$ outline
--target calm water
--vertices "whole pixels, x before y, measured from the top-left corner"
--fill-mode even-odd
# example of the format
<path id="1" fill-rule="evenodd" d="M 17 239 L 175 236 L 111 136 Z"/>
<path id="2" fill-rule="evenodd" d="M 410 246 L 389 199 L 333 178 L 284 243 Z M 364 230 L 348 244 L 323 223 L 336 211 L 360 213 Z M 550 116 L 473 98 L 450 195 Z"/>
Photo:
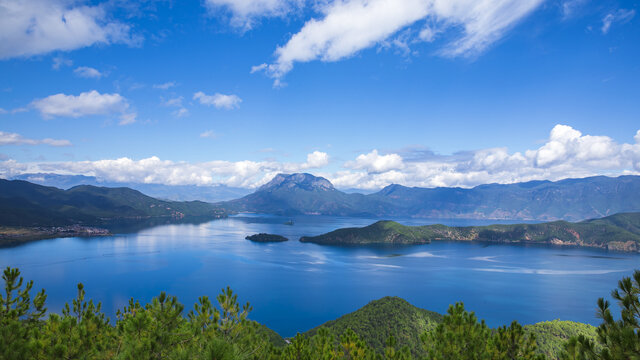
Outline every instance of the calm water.
<path id="1" fill-rule="evenodd" d="M 254 308 L 251 317 L 285 336 L 291 336 L 358 308 L 370 301 L 388 295 L 401 296 L 416 306 L 443 313 L 451 302 L 461 301 L 491 326 L 507 324 L 516 319 L 525 324 L 557 318 L 598 324 L 595 314 L 597 297 L 608 296 L 621 277 L 630 275 L 634 268 L 640 268 L 640 256 L 596 250 L 554 247 L 493 245 L 446 242 L 404 247 L 333 247 L 299 243 L 297 239 L 303 235 L 317 235 L 340 227 L 369 225 L 373 219 L 362 219 L 310 216 L 295 217 L 295 226 L 283 225 L 289 218 L 270 216 L 243 215 L 196 225 L 183 224 L 159 226 L 134 233 L 102 238 L 65 238 L 41 241 L 14 248 L 0 249 L 0 266 L 19 267 L 26 278 L 35 280 L 35 289 L 46 288 L 49 310 L 59 312 L 63 304 L 75 296 L 76 283 L 83 282 L 89 296 L 102 302 L 104 310 L 113 318 L 116 309 L 122 308 L 130 297 L 146 302 L 163 290 L 175 295 L 190 309 L 199 295 L 215 297 L 222 287 L 230 284 L 242 302 L 250 301 Z M 293 240 L 285 243 L 259 244 L 244 240 L 244 236 L 260 232 L 281 234 Z M 479 222 L 443 221 L 450 225 L 465 225 Z M 426 224 L 424 220 L 404 220 L 404 224 Z"/>

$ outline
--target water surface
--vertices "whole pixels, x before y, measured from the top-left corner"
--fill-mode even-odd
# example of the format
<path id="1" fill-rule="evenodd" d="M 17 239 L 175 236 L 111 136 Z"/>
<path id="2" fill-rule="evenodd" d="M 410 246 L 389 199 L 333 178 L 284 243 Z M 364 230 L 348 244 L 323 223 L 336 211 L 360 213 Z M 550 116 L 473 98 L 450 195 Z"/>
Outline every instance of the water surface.
<path id="1" fill-rule="evenodd" d="M 369 225 L 374 219 L 309 216 L 293 217 L 294 226 L 283 224 L 291 218 L 245 214 L 199 224 L 164 225 L 112 237 L 51 239 L 0 250 L 0 266 L 19 267 L 26 279 L 34 279 L 36 289 L 46 288 L 49 310 L 59 312 L 64 304 L 75 296 L 77 282 L 84 282 L 88 297 L 102 301 L 104 310 L 110 317 L 132 297 L 145 303 L 163 290 L 178 297 L 188 311 L 200 295 L 215 297 L 222 287 L 230 285 L 242 301 L 249 301 L 254 307 L 251 318 L 265 324 L 285 336 L 291 336 L 361 307 L 370 301 L 388 295 L 403 297 L 416 306 L 443 313 L 452 302 L 461 301 L 491 326 L 508 324 L 515 319 L 525 324 L 559 318 L 598 325 L 595 315 L 597 297 L 608 296 L 621 277 L 630 275 L 634 268 L 640 268 L 640 255 L 590 249 L 537 246 L 497 245 L 455 242 L 438 242 L 426 245 L 391 247 L 333 247 L 297 242 L 299 236 L 316 235 L 342 227 Z M 292 240 L 284 243 L 259 244 L 244 240 L 244 236 L 261 232 L 280 234 Z M 489 223 L 481 221 L 400 219 L 406 225 L 441 223 L 449 225 L 475 225 Z"/>

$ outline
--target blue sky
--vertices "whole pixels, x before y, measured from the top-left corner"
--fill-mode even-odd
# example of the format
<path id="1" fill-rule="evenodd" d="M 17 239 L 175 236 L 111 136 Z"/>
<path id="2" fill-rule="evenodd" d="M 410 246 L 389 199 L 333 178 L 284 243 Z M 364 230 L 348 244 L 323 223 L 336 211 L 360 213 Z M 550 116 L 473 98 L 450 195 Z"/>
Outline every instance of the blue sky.
<path id="1" fill-rule="evenodd" d="M 345 0 L 341 1 L 261 0 L 145 1 L 132 5 L 123 1 L 0 0 L 0 145 L 0 175 L 6 177 L 32 172 L 93 175 L 102 180 L 175 184 L 258 186 L 279 172 L 304 171 L 327 177 L 339 187 L 375 189 L 393 183 L 415 186 L 472 186 L 489 182 L 507 182 L 597 175 L 639 174 L 640 170 L 640 6 L 635 1 L 545 0 Z"/>

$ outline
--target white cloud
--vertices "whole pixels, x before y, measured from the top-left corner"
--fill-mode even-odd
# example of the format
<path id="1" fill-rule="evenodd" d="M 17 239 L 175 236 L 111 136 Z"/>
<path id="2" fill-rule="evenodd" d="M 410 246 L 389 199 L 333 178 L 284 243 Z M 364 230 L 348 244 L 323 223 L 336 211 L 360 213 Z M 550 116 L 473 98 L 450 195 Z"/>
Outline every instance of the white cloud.
<path id="1" fill-rule="evenodd" d="M 189 115 L 189 113 L 188 109 L 184 108 L 179 108 L 181 109 L 176 110 L 173 112 L 172 113 L 175 117 L 179 118 L 184 117 Z"/>
<path id="2" fill-rule="evenodd" d="M 157 89 L 166 90 L 176 85 L 175 82 L 165 82 L 167 83 L 159 84 L 155 84 L 154 83 L 153 88 Z"/>
<path id="3" fill-rule="evenodd" d="M 207 130 L 200 134 L 200 137 L 203 138 L 209 138 L 214 139 L 218 137 L 218 135 L 211 130 Z"/>
<path id="4" fill-rule="evenodd" d="M 100 115 L 119 114 L 121 117 L 121 125 L 129 124 L 135 121 L 136 114 L 129 111 L 129 104 L 127 100 L 119 94 L 115 93 L 111 94 L 101 94 L 94 90 L 82 93 L 77 96 L 62 94 L 62 93 L 49 96 L 45 98 L 35 100 L 30 104 L 39 111 L 44 118 L 48 118 L 60 116 L 74 118 L 91 115 Z"/>
<path id="5" fill-rule="evenodd" d="M 563 18 L 566 19 L 570 18 L 589 0 L 567 0 L 563 2 L 561 6 Z"/>
<path id="6" fill-rule="evenodd" d="M 9 133 L 0 131 L 0 146 L 9 145 L 47 145 L 59 147 L 72 145 L 70 141 L 66 140 L 46 138 L 44 139 L 34 139 L 26 138 L 19 134 L 15 133 Z"/>
<path id="7" fill-rule="evenodd" d="M 345 167 L 355 169 L 363 169 L 370 173 L 382 173 L 394 170 L 402 169 L 404 166 L 402 157 L 396 154 L 379 155 L 377 150 L 374 150 L 367 154 L 362 154 L 357 157 L 355 161 L 346 162 Z"/>
<path id="8" fill-rule="evenodd" d="M 352 56 L 361 50 L 371 47 L 387 39 L 397 32 L 425 20 L 429 25 L 422 30 L 421 39 L 430 41 L 436 33 L 448 30 L 461 32 L 459 36 L 439 51 L 442 56 L 473 56 L 480 53 L 497 40 L 516 23 L 536 9 L 545 0 L 354 0 L 322 2 L 319 8 L 324 17 L 307 21 L 300 31 L 292 36 L 285 45 L 277 48 L 275 52 L 276 60 L 273 64 L 254 65 L 252 72 L 264 70 L 279 83 L 282 76 L 292 70 L 295 62 L 307 62 L 315 60 L 328 61 L 337 61 Z"/>
<path id="9" fill-rule="evenodd" d="M 43 172 L 90 175 L 106 181 L 159 183 L 177 185 L 206 185 L 221 184 L 251 188 L 255 188 L 267 182 L 279 172 L 289 173 L 313 170 L 318 174 L 327 178 L 338 188 L 378 189 L 393 183 L 409 186 L 429 187 L 448 186 L 470 187 L 487 183 L 508 183 L 547 179 L 552 180 L 600 175 L 614 176 L 628 174 L 640 175 L 640 129 L 635 133 L 631 143 L 619 143 L 607 136 L 583 134 L 570 126 L 557 125 L 550 132 L 549 139 L 538 147 L 522 152 L 511 153 L 504 147 L 491 148 L 448 155 L 414 157 L 391 153 L 382 155 L 375 151 L 360 155 L 353 161 L 345 163 L 342 168 L 334 172 L 327 172 L 330 156 L 326 153 L 318 151 L 308 154 L 305 162 L 252 161 L 248 160 L 233 162 L 220 160 L 195 163 L 162 160 L 156 157 L 138 160 L 126 158 L 91 161 L 47 163 L 19 163 L 13 160 L 0 161 L 0 175 L 9 176 L 25 173 Z M 203 132 L 202 137 L 216 136 L 214 132 Z"/>
<path id="10" fill-rule="evenodd" d="M 94 68 L 83 66 L 79 67 L 77 67 L 74 71 L 74 73 L 78 76 L 85 78 L 93 78 L 98 79 L 105 75 L 104 74 Z"/>
<path id="11" fill-rule="evenodd" d="M 603 24 L 601 30 L 603 34 L 607 34 L 611 28 L 612 24 L 616 22 L 622 24 L 629 22 L 635 15 L 635 10 L 631 9 L 632 10 L 620 9 L 614 12 L 608 13 L 602 20 Z"/>
<path id="12" fill-rule="evenodd" d="M 138 40 L 131 37 L 129 25 L 110 20 L 103 5 L 91 6 L 83 5 L 71 0 L 1 0 L 0 5 L 0 59 L 41 54 L 47 53 L 58 50 L 67 51 L 89 46 L 96 44 L 127 43 L 131 44 Z M 54 69 L 56 63 L 54 59 Z"/>
<path id="13" fill-rule="evenodd" d="M 329 156 L 326 152 L 315 151 L 307 155 L 307 162 L 300 167 L 304 169 L 321 168 L 327 166 L 329 163 Z"/>
<path id="14" fill-rule="evenodd" d="M 117 125 L 128 125 L 132 124 L 136 122 L 137 114 L 138 113 L 132 112 L 128 113 L 124 113 L 120 116 L 120 120 Z"/>
<path id="15" fill-rule="evenodd" d="M 165 101 L 164 104 L 165 106 L 169 106 L 182 107 L 183 99 L 183 98 L 184 97 L 181 96 L 177 97 L 171 98 Z"/>
<path id="16" fill-rule="evenodd" d="M 66 66 L 71 66 L 73 63 L 73 61 L 60 56 L 59 56 L 52 58 L 52 68 L 55 70 L 59 70 L 61 67 Z"/>
<path id="17" fill-rule="evenodd" d="M 198 100 L 201 104 L 209 106 L 214 106 L 219 109 L 224 109 L 231 110 L 229 109 L 239 108 L 241 102 L 242 102 L 241 98 L 236 95 L 228 95 L 217 93 L 213 95 L 207 95 L 202 92 L 196 92 L 193 97 L 194 100 Z"/>
<path id="18" fill-rule="evenodd" d="M 210 11 L 215 12 L 222 10 L 227 10 L 232 14 L 231 21 L 231 25 L 244 28 L 246 30 L 250 29 L 255 22 L 257 18 L 264 17 L 279 17 L 287 14 L 294 9 L 299 8 L 304 5 L 304 0 L 205 0 L 204 4 Z"/>
<path id="19" fill-rule="evenodd" d="M 0 108 L 0 114 L 6 114 L 8 111 L 2 108 Z"/>

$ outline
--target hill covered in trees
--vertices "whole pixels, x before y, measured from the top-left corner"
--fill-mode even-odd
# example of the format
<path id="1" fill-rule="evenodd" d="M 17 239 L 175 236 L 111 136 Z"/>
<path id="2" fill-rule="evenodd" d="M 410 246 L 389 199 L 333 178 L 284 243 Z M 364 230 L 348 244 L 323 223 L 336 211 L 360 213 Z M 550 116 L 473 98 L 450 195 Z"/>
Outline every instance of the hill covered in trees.
<path id="1" fill-rule="evenodd" d="M 506 243 L 541 244 L 584 246 L 623 251 L 638 251 L 640 247 L 640 213 L 621 213 L 599 219 L 588 220 L 575 223 L 560 221 L 532 224 L 495 225 L 481 226 L 453 227 L 442 225 L 406 226 L 393 221 L 379 221 L 363 228 L 343 228 L 322 235 L 303 237 L 299 241 L 330 245 L 402 244 L 424 244 L 433 241 L 447 240 L 452 241 L 476 241 Z"/>
<path id="2" fill-rule="evenodd" d="M 342 216 L 438 218 L 495 219 L 550 221 L 557 220 L 578 221 L 586 219 L 607 216 L 615 213 L 640 211 L 640 176 L 622 176 L 614 178 L 602 176 L 555 181 L 537 181 L 509 184 L 487 184 L 468 189 L 462 188 L 424 188 L 390 185 L 373 194 L 345 193 L 335 188 L 327 179 L 309 174 L 279 174 L 253 193 L 239 199 L 218 203 L 221 207 L 231 211 L 243 211 L 284 215 L 311 214 Z"/>

